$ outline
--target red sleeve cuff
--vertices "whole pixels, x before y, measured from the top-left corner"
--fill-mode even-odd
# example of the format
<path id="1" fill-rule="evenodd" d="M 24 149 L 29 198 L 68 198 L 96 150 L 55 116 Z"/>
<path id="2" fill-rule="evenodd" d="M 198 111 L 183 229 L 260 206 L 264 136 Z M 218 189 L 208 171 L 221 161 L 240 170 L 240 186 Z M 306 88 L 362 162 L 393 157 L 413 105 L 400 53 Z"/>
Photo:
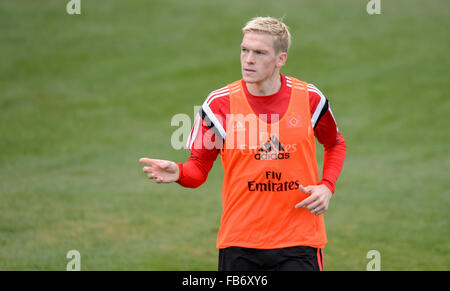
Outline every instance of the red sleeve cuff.
<path id="1" fill-rule="evenodd" d="M 179 169 L 179 176 L 176 182 L 178 183 L 184 176 L 183 173 L 183 163 L 176 163 Z"/>
<path id="2" fill-rule="evenodd" d="M 323 184 L 324 185 L 330 190 L 333 195 L 335 190 L 335 185 L 331 182 L 325 179 L 322 179 L 319 183 L 319 184 Z"/>

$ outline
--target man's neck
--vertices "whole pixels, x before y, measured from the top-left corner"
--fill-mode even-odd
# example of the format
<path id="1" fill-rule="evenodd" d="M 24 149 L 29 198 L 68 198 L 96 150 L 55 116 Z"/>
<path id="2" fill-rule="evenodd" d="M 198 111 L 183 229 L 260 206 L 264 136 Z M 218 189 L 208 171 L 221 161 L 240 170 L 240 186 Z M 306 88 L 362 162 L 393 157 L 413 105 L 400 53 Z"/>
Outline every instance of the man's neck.
<path id="1" fill-rule="evenodd" d="M 274 74 L 269 78 L 261 82 L 255 83 L 246 83 L 246 86 L 249 93 L 255 96 L 267 96 L 272 95 L 276 93 L 280 90 L 282 82 L 281 80 L 281 76 L 279 73 L 275 74 Z"/>

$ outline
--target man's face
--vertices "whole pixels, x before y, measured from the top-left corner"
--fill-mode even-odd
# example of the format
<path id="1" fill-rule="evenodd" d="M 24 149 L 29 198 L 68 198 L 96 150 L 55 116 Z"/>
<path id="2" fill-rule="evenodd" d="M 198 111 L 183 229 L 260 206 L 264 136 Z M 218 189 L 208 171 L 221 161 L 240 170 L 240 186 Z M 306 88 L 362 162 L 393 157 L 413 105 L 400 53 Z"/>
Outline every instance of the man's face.
<path id="1" fill-rule="evenodd" d="M 274 47 L 274 38 L 270 35 L 261 33 L 247 32 L 244 35 L 241 45 L 241 70 L 244 81 L 248 83 L 259 83 L 265 81 L 275 73 L 278 74 L 279 70 L 284 64 L 286 60 L 287 54 L 283 52 L 276 53 Z"/>

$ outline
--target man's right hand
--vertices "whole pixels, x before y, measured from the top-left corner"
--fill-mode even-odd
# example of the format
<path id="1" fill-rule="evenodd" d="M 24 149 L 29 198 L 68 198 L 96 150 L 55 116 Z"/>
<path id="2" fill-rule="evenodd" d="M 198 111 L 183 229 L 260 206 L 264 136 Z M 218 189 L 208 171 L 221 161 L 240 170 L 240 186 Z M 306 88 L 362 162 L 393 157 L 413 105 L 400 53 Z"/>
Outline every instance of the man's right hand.
<path id="1" fill-rule="evenodd" d="M 166 160 L 153 159 L 147 158 L 140 158 L 139 162 L 150 166 L 143 167 L 144 172 L 148 173 L 147 177 L 150 179 L 156 179 L 156 183 L 168 183 L 177 181 L 179 177 L 179 170 L 178 165 L 174 162 Z"/>

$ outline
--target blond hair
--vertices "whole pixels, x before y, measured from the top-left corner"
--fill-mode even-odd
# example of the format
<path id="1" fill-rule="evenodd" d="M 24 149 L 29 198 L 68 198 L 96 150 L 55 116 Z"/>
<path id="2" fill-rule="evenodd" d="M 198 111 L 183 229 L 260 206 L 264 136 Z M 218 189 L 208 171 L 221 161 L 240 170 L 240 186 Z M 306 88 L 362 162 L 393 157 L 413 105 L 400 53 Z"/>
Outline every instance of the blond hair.
<path id="1" fill-rule="evenodd" d="M 276 52 L 287 52 L 290 46 L 291 40 L 291 36 L 288 27 L 280 20 L 270 17 L 255 17 L 246 23 L 246 25 L 242 29 L 243 34 L 250 32 L 265 33 L 274 36 L 274 48 Z"/>

